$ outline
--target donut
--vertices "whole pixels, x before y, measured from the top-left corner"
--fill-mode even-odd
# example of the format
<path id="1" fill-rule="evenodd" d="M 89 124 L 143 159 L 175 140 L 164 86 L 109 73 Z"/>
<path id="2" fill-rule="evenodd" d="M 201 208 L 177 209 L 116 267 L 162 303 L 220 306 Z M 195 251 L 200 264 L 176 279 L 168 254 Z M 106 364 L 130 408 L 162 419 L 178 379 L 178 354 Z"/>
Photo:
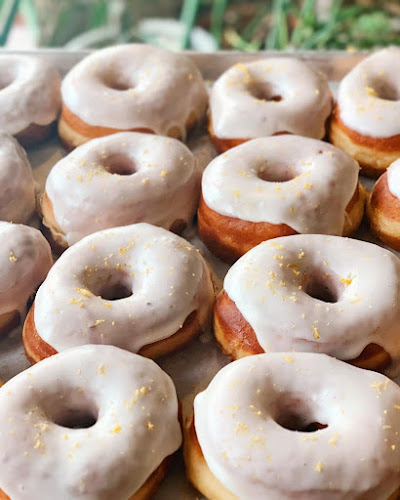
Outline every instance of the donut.
<path id="1" fill-rule="evenodd" d="M 23 145 L 31 145 L 46 138 L 52 131 L 52 126 L 57 119 L 61 103 L 60 88 L 61 79 L 55 67 L 46 59 L 34 56 L 20 55 L 13 55 L 2 53 L 0 57 L 0 131 L 15 136 Z"/>
<path id="2" fill-rule="evenodd" d="M 234 359 L 258 353 L 288 351 L 325 353 L 358 366 L 382 372 L 387 376 L 394 377 L 400 374 L 400 260 L 393 253 L 376 245 L 362 241 L 334 236 L 312 235 L 294 235 L 265 242 L 254 248 L 233 265 L 225 277 L 224 288 L 217 297 L 214 312 L 214 329 L 216 337 L 225 352 Z"/>
<path id="3" fill-rule="evenodd" d="M 357 368 L 322 354 L 290 352 L 263 354 L 239 360 L 225 366 L 214 378 L 206 390 L 196 396 L 194 403 L 194 420 L 188 423 L 185 439 L 185 458 L 188 478 L 209 500 L 230 500 L 249 499 L 288 500 L 302 499 L 313 500 L 396 500 L 400 492 L 400 388 L 385 376 Z"/>
<path id="4" fill-rule="evenodd" d="M 212 88 L 210 98 L 209 133 L 216 149 L 220 153 L 251 139 L 280 134 L 292 134 L 321 139 L 326 135 L 326 122 L 332 111 L 332 97 L 326 76 L 315 70 L 306 63 L 296 58 L 266 58 L 253 62 L 236 64 L 221 75 Z"/>
<path id="5" fill-rule="evenodd" d="M 65 146 L 71 149 L 91 139 L 122 131 L 136 131 L 168 136 L 184 140 L 189 130 L 202 120 L 207 108 L 208 96 L 201 74 L 195 65 L 185 57 L 158 47 L 142 44 L 129 44 L 102 49 L 86 57 L 69 72 L 62 83 L 62 111 L 59 123 L 59 135 Z"/>
<path id="6" fill-rule="evenodd" d="M 55 165 L 48 176 L 41 204 L 44 225 L 50 228 L 52 238 L 60 248 L 64 248 L 75 243 L 89 234 L 104 229 L 141 222 L 146 222 L 179 232 L 193 219 L 197 209 L 200 187 L 201 172 L 197 160 L 185 145 L 175 139 L 134 132 L 124 132 L 93 140 L 79 147 Z"/>
<path id="7" fill-rule="evenodd" d="M 35 210 L 36 201 L 35 198 L 35 183 L 30 164 L 25 151 L 12 136 L 0 132 L 0 220 L 17 223 L 24 223 L 28 221 Z"/>
<path id="8" fill-rule="evenodd" d="M 187 343 L 208 326 L 214 300 L 213 287 L 208 266 L 198 251 L 184 239 L 161 228 L 142 223 L 98 232 L 86 237 L 68 249 L 55 264 L 37 294 L 24 325 L 23 340 L 28 359 L 34 362 L 72 347 L 87 344 L 110 344 L 152 358 L 158 357 L 179 348 Z"/>
<path id="9" fill-rule="evenodd" d="M 385 243 L 395 250 L 400 251 L 400 160 L 396 160 L 378 180 L 375 184 L 367 204 L 367 208 L 366 212 L 372 233 L 374 234 Z"/>
<path id="10" fill-rule="evenodd" d="M 39 231 L 31 227 L 0 221 L 0 270 L 0 334 L 8 333 L 24 319 L 27 308 L 27 303 L 39 286 L 44 280 L 53 263 L 50 247 L 47 241 Z"/>
<path id="11" fill-rule="evenodd" d="M 165 474 L 171 456 L 181 445 L 181 430 L 178 418 L 178 401 L 172 380 L 153 361 L 112 346 L 92 346 L 87 345 L 71 349 L 46 360 L 17 375 L 0 389 L 0 417 L 2 421 L 2 431 L 0 437 L 0 498 L 6 500 L 32 500 L 42 498 L 101 500 L 115 499 L 142 500 L 151 498 Z"/>
<path id="12" fill-rule="evenodd" d="M 370 177 L 379 177 L 393 161 L 400 157 L 400 124 L 398 118 L 400 111 L 400 95 L 398 91 L 400 75 L 400 47 L 391 47 L 382 50 L 365 59 L 351 70 L 340 83 L 337 100 L 333 114 L 330 129 L 330 140 L 333 144 L 347 152 L 359 162 L 363 174 Z"/>
<path id="13" fill-rule="evenodd" d="M 313 139 L 289 135 L 255 139 L 237 147 L 213 160 L 206 168 L 202 180 L 202 192 L 198 213 L 198 227 L 200 237 L 210 250 L 224 261 L 233 262 L 259 243 L 268 239 L 299 233 L 316 233 L 342 235 L 346 236 L 354 232 L 360 224 L 364 212 L 365 192 L 358 180 L 359 165 L 351 157 L 329 144 Z"/>

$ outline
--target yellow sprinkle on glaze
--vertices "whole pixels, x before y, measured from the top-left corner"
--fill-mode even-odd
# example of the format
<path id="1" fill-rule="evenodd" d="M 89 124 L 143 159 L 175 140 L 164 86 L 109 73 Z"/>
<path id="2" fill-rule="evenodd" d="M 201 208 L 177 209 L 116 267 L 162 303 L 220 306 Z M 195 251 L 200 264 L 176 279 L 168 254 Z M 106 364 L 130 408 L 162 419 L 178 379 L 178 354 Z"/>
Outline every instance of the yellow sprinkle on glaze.
<path id="1" fill-rule="evenodd" d="M 295 360 L 291 357 L 287 355 L 283 355 L 284 360 L 289 363 L 293 363 L 294 361 Z"/>
<path id="2" fill-rule="evenodd" d="M 98 367 L 97 372 L 102 375 L 105 375 L 106 373 L 106 372 L 105 368 L 103 364 L 100 364 Z"/>
<path id="3" fill-rule="evenodd" d="M 297 264 L 288 264 L 287 267 L 291 269 L 294 275 L 295 274 L 297 277 L 300 274 L 299 267 Z"/>
<path id="4" fill-rule="evenodd" d="M 74 298 L 70 299 L 68 303 L 71 304 L 78 305 L 81 309 L 84 305 L 84 304 L 81 299 L 77 299 Z"/>
<path id="5" fill-rule="evenodd" d="M 324 470 L 323 467 L 322 463 L 319 460 L 317 464 L 318 465 L 316 465 L 314 470 L 316 471 L 314 472 L 319 472 L 319 473 L 323 471 Z"/>
<path id="6" fill-rule="evenodd" d="M 347 286 L 349 286 L 352 282 L 355 277 L 355 275 L 353 275 L 349 274 L 347 278 L 344 278 L 342 277 L 338 280 L 343 283 Z"/>
<path id="7" fill-rule="evenodd" d="M 318 328 L 315 325 L 313 328 L 313 336 L 316 340 L 320 339 L 320 336 Z"/>
<path id="8" fill-rule="evenodd" d="M 380 394 L 387 389 L 388 383 L 389 385 L 389 380 L 385 380 L 387 381 L 385 383 L 381 381 L 372 383 L 370 386 L 372 388 L 376 389 L 378 392 Z"/>
<path id="9" fill-rule="evenodd" d="M 371 87 L 367 86 L 365 88 L 366 93 L 372 96 L 376 97 L 378 95 L 375 89 Z"/>
<path id="10" fill-rule="evenodd" d="M 16 262 L 18 260 L 13 252 L 11 251 L 9 255 L 9 261 L 12 262 Z"/>
<path id="11" fill-rule="evenodd" d="M 248 432 L 248 426 L 242 422 L 237 422 L 237 424 L 234 432 L 237 434 L 241 432 L 245 434 Z"/>
<path id="12" fill-rule="evenodd" d="M 117 434 L 122 430 L 121 426 L 119 425 L 116 426 L 112 429 L 111 429 L 110 433 Z"/>
<path id="13" fill-rule="evenodd" d="M 350 304 L 355 304 L 361 301 L 362 301 L 362 296 L 361 298 L 358 294 L 354 294 L 354 299 L 350 301 Z"/>

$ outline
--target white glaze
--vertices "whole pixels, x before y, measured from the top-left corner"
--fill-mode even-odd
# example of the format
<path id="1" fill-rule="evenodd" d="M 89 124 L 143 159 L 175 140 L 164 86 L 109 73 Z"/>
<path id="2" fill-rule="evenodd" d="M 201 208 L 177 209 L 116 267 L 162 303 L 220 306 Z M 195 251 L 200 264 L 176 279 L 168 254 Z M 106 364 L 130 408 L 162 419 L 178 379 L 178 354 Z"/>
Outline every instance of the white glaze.
<path id="1" fill-rule="evenodd" d="M 145 223 L 103 231 L 90 235 L 68 249 L 59 259 L 38 291 L 35 302 L 35 325 L 39 336 L 58 351 L 85 344 L 108 344 L 117 346 L 137 353 L 141 347 L 169 337 L 179 330 L 190 313 L 206 302 L 211 310 L 213 299 L 213 288 L 207 264 L 195 248 L 182 238 L 163 229 Z M 119 300 L 105 300 L 99 296 L 102 287 L 109 288 L 114 283 L 120 283 L 132 291 L 132 296 Z"/>
<path id="2" fill-rule="evenodd" d="M 53 263 L 50 247 L 47 241 L 39 231 L 31 227 L 0 221 L 0 270 L 0 315 L 17 310 L 23 318 L 26 312 L 26 304 L 28 300 L 45 278 Z"/>
<path id="3" fill-rule="evenodd" d="M 0 133 L 0 220 L 3 220 L 16 223 L 27 222 L 35 210 L 35 183 L 30 164 L 25 151 L 12 136 L 6 134 Z"/>
<path id="4" fill-rule="evenodd" d="M 173 126 L 178 128 L 182 138 L 186 137 L 186 123 L 192 112 L 199 122 L 206 112 L 208 97 L 200 72 L 190 60 L 179 54 L 154 46 L 142 44 L 129 44 L 99 50 L 78 63 L 66 76 L 62 84 L 62 98 L 68 109 L 87 124 L 118 129 L 130 129 L 147 128 L 161 135 L 167 135 Z"/>
<path id="5" fill-rule="evenodd" d="M 340 119 L 346 126 L 362 135 L 378 138 L 388 138 L 400 134 L 400 48 L 396 47 L 389 47 L 378 52 L 365 59 L 351 70 L 342 80 L 339 87 L 337 101 Z M 388 100 L 384 97 L 388 95 L 395 100 Z"/>
<path id="6" fill-rule="evenodd" d="M 0 389 L 0 417 L 3 423 L 0 433 L 0 487 L 14 500 L 108 500 L 113 499 L 126 500 L 134 494 L 165 458 L 177 450 L 181 443 L 181 432 L 178 420 L 178 405 L 176 393 L 172 380 L 153 361 L 110 346 L 83 346 L 44 360 L 13 378 Z M 98 417 L 95 424 L 88 428 L 69 428 L 61 425 L 73 410 Z"/>
<path id="7" fill-rule="evenodd" d="M 60 77 L 54 66 L 46 60 L 38 57 L 31 56 L 0 54 L 0 131 L 14 135 L 20 133 L 32 124 L 45 126 L 56 120 L 60 106 Z"/>
<path id="8" fill-rule="evenodd" d="M 54 217 L 68 244 L 72 245 L 85 236 L 102 229 L 142 222 L 146 222 L 169 229 L 175 221 L 180 220 L 189 223 L 196 212 L 200 188 L 201 173 L 196 159 L 186 146 L 174 139 L 147 134 L 128 132 L 124 132 L 93 140 L 79 147 L 55 165 L 46 181 L 46 192 L 53 206 Z M 106 167 L 111 163 L 114 167 L 127 161 L 133 165 L 127 165 L 128 173 L 134 167 L 134 173 L 130 175 L 112 174 Z"/>
<path id="9" fill-rule="evenodd" d="M 227 273 L 224 283 L 225 291 L 254 330 L 258 341 L 264 351 L 300 351 L 325 353 L 343 360 L 356 359 L 366 346 L 372 343 L 382 346 L 391 356 L 392 362 L 385 373 L 393 378 L 400 373 L 400 261 L 392 252 L 370 243 L 341 237 L 316 235 L 296 235 L 279 238 L 262 243 L 243 256 Z M 337 296 L 337 301 L 332 303 L 321 301 L 307 294 L 307 280 L 314 283 L 321 281 Z"/>
<path id="10" fill-rule="evenodd" d="M 216 158 L 207 167 L 202 178 L 202 195 L 207 206 L 218 213 L 227 216 L 253 222 L 266 222 L 274 224 L 286 224 L 300 233 L 309 233 L 342 234 L 346 215 L 346 208 L 354 193 L 357 186 L 359 167 L 358 163 L 345 153 L 331 145 L 317 140 L 289 135 L 255 139 L 239 146 Z M 259 176 L 269 179 L 287 179 L 296 175 L 293 179 L 285 182 L 273 182 L 262 180 Z"/>
<path id="11" fill-rule="evenodd" d="M 324 355 L 297 353 L 276 353 L 248 357 L 227 365 L 216 376 L 207 389 L 196 397 L 194 405 L 196 433 L 207 464 L 212 472 L 224 486 L 242 500 L 265 498 L 269 500 L 378 500 L 386 500 L 400 485 L 400 389 L 396 384 L 380 374 L 356 368 Z M 303 417 L 306 425 L 313 422 L 325 424 L 327 428 L 311 433 L 287 430 L 274 421 L 290 413 Z"/>
<path id="12" fill-rule="evenodd" d="M 211 118 L 215 136 L 221 138 L 246 139 L 273 135 L 280 132 L 285 132 L 320 139 L 325 136 L 325 123 L 331 112 L 332 106 L 332 98 L 326 77 L 301 60 L 290 58 L 271 58 L 249 63 L 239 63 L 227 70 L 214 84 L 210 98 L 210 106 Z M 251 92 L 257 86 L 267 93 L 268 97 L 281 96 L 282 100 L 278 102 L 257 98 Z"/>
<path id="13" fill-rule="evenodd" d="M 396 198 L 400 199 L 400 158 L 391 164 L 387 170 L 387 181 L 389 190 Z"/>

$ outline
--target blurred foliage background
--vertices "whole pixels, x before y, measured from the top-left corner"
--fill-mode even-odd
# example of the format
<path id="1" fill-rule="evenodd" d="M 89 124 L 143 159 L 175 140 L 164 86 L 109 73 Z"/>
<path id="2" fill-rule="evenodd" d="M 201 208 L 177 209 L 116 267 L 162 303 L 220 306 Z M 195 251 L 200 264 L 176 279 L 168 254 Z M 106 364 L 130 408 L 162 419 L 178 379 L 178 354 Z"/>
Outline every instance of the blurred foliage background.
<path id="1" fill-rule="evenodd" d="M 265 49 L 363 49 L 391 44 L 400 44 L 400 0 L 394 0 L 267 0 L 261 1 L 215 0 L 0 0 L 0 44 L 5 45 L 15 23 L 20 23 L 28 30 L 36 46 L 64 47 L 76 49 L 97 47 L 134 41 L 156 43 L 175 49 L 191 49 L 209 51 L 221 49 L 232 49 L 250 51 Z"/>

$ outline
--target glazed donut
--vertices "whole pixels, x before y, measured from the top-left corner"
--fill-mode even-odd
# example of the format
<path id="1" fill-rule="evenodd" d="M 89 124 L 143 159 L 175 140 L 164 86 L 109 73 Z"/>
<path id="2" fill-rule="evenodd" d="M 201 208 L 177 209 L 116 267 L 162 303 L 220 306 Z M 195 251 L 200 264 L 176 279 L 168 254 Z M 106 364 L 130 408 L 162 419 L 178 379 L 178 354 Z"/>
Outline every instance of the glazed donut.
<path id="1" fill-rule="evenodd" d="M 7 333 L 19 324 L 25 316 L 28 301 L 45 278 L 53 262 L 50 247 L 41 233 L 34 228 L 0 221 L 0 270 L 0 334 Z"/>
<path id="2" fill-rule="evenodd" d="M 17 223 L 27 222 L 32 215 L 35 209 L 35 183 L 30 164 L 25 151 L 12 136 L 6 134 L 0 133 L 0 220 Z"/>
<path id="3" fill-rule="evenodd" d="M 340 83 L 337 101 L 332 118 L 330 132 L 330 141 L 338 147 L 349 153 L 360 163 L 363 174 L 372 177 L 377 177 L 382 174 L 391 163 L 400 157 L 400 126 L 398 118 L 400 111 L 400 92 L 399 88 L 400 70 L 400 47 L 391 47 L 380 51 L 365 59 L 350 71 Z"/>
<path id="4" fill-rule="evenodd" d="M 221 259 L 232 262 L 261 242 L 271 238 L 299 233 L 315 233 L 349 235 L 357 229 L 363 216 L 365 197 L 364 190 L 358 180 L 359 166 L 351 157 L 329 144 L 312 139 L 289 135 L 252 140 L 216 158 L 207 167 L 202 178 L 202 194 L 198 212 L 199 235 L 211 251 Z"/>
<path id="5" fill-rule="evenodd" d="M 169 376 L 150 360 L 111 346 L 80 346 L 46 360 L 14 377 L 0 389 L 0 417 L 3 425 L 0 440 L 0 498 L 10 500 L 67 499 L 104 500 L 115 499 L 142 500 L 151 498 L 165 474 L 169 458 L 180 446 L 182 438 L 178 415 L 178 403 L 175 388 Z"/>
<path id="6" fill-rule="evenodd" d="M 290 500 L 300 499 L 315 500 L 396 500 L 400 492 L 400 388 L 393 382 L 379 374 L 362 370 L 321 354 L 289 352 L 257 355 L 228 364 L 214 378 L 207 389 L 196 396 L 194 404 L 194 418 L 185 437 L 185 458 L 188 478 L 209 500 L 243 500 L 247 499 Z"/>
<path id="7" fill-rule="evenodd" d="M 332 236 L 314 235 L 296 235 L 277 239 L 260 244 L 245 255 L 228 271 L 224 281 L 224 289 L 217 298 L 214 313 L 214 330 L 217 339 L 226 353 L 235 358 L 264 352 L 297 351 L 325 353 L 363 368 L 367 368 L 382 372 L 391 377 L 397 376 L 400 372 L 400 260 L 392 253 L 376 245 L 362 241 Z"/>
<path id="8" fill-rule="evenodd" d="M 88 56 L 74 67 L 66 76 L 62 84 L 62 112 L 59 124 L 59 135 L 66 147 L 71 149 L 93 138 L 128 130 L 168 136 L 185 140 L 188 131 L 203 119 L 207 107 L 208 95 L 200 72 L 190 60 L 183 56 L 158 47 L 142 44 L 130 44 L 102 49 Z"/>
<path id="9" fill-rule="evenodd" d="M 57 163 L 48 176 L 41 206 L 44 225 L 50 228 L 53 240 L 62 248 L 75 243 L 85 236 L 99 230 L 140 222 L 146 222 L 179 232 L 191 221 L 196 212 L 199 196 L 201 172 L 196 159 L 184 144 L 174 139 L 146 134 L 125 132 L 93 140 L 81 146 Z"/>
<path id="10" fill-rule="evenodd" d="M 19 141 L 26 145 L 34 144 L 50 135 L 52 127 L 58 116 L 61 101 L 60 92 L 60 77 L 55 67 L 47 60 L 38 57 L 22 55 L 11 55 L 2 53 L 0 57 L 0 131 L 16 136 Z"/>
<path id="11" fill-rule="evenodd" d="M 379 238 L 393 249 L 400 251 L 400 160 L 396 160 L 380 178 L 376 183 L 369 198 L 366 211 L 371 230 Z"/>
<path id="12" fill-rule="evenodd" d="M 209 134 L 217 151 L 221 153 L 250 139 L 281 134 L 293 134 L 321 139 L 325 136 L 327 119 L 331 113 L 332 105 L 332 97 L 326 77 L 298 59 L 290 58 L 271 58 L 248 63 L 239 63 L 227 70 L 214 84 L 210 97 Z"/>
<path id="13" fill-rule="evenodd" d="M 180 348 L 202 331 L 208 323 L 214 301 L 213 286 L 207 264 L 195 248 L 182 238 L 160 228 L 142 223 L 99 232 L 90 235 L 68 249 L 55 264 L 37 294 L 24 326 L 23 337 L 25 349 L 29 359 L 34 362 L 71 347 L 87 344 L 109 344 L 153 358 Z"/>

